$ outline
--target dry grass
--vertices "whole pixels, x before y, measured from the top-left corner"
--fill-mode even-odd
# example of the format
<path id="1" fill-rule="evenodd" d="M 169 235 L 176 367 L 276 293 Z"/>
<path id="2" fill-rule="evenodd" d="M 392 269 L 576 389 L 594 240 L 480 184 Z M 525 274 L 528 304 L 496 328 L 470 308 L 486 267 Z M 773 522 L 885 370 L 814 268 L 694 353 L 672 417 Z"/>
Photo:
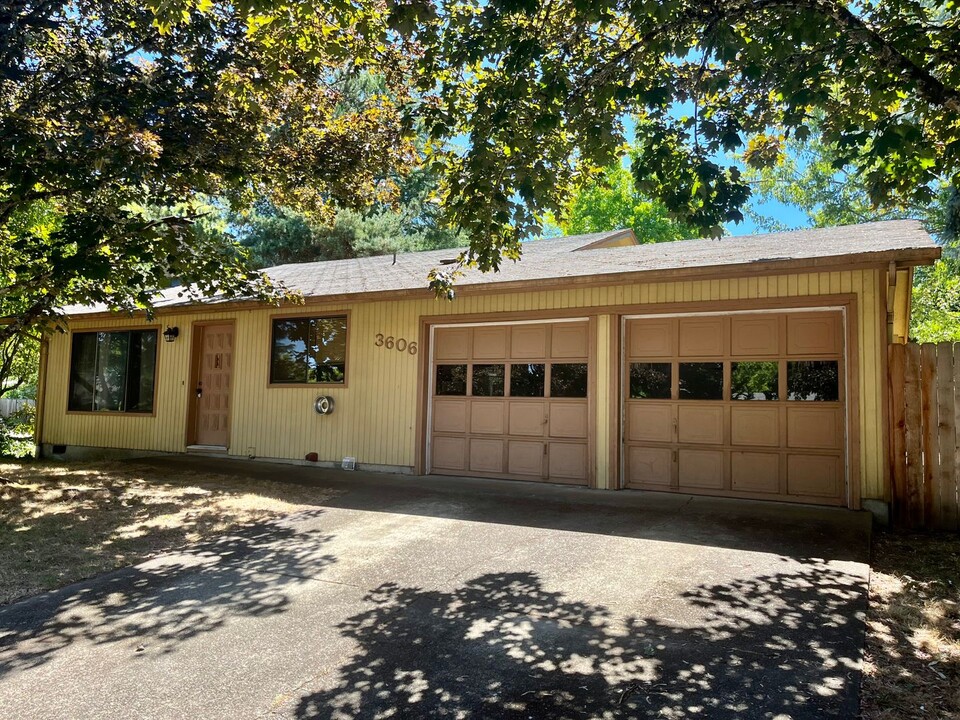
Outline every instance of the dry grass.
<path id="1" fill-rule="evenodd" d="M 278 516 L 321 502 L 333 494 L 322 488 L 222 475 L 113 462 L 59 464 L 38 462 L 0 464 L 0 605 L 140 561 L 166 551 L 228 532 L 241 525 Z"/>
<path id="2" fill-rule="evenodd" d="M 865 664 L 861 706 L 862 716 L 865 720 L 919 719 L 960 720 L 960 536 L 879 534 L 874 542 Z"/>

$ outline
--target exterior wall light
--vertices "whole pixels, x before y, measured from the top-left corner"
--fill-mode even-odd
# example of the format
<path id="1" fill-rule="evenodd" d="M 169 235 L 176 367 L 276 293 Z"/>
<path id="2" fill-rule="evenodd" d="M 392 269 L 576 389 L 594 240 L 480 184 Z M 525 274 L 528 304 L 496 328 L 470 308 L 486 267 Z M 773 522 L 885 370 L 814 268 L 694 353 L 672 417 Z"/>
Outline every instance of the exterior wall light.
<path id="1" fill-rule="evenodd" d="M 172 327 L 168 326 L 163 332 L 164 341 L 170 343 L 174 342 L 179 335 L 179 327 Z"/>

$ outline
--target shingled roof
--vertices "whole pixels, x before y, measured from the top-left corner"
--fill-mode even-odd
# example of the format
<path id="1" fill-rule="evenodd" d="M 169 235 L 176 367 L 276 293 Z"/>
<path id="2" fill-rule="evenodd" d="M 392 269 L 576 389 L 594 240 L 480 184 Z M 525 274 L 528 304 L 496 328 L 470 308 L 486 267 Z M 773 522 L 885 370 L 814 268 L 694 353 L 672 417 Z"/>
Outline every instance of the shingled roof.
<path id="1" fill-rule="evenodd" d="M 525 242 L 521 262 L 505 261 L 498 272 L 485 273 L 469 270 L 457 282 L 457 288 L 468 292 L 480 286 L 491 286 L 508 290 L 513 284 L 564 285 L 600 281 L 642 281 L 660 276 L 686 278 L 713 273 L 733 275 L 753 270 L 759 263 L 772 273 L 804 268 L 833 269 L 840 265 L 862 265 L 895 262 L 904 265 L 930 264 L 940 255 L 940 249 L 918 221 L 898 220 L 828 228 L 638 245 L 630 229 Z M 457 257 L 459 250 L 450 249 L 341 260 L 281 265 L 264 270 L 267 275 L 307 298 L 336 299 L 399 294 L 428 294 L 427 274 Z M 175 288 L 164 292 L 156 307 L 188 305 Z M 103 307 L 69 308 L 67 314 L 103 312 Z M 217 297 L 206 302 L 225 302 Z"/>

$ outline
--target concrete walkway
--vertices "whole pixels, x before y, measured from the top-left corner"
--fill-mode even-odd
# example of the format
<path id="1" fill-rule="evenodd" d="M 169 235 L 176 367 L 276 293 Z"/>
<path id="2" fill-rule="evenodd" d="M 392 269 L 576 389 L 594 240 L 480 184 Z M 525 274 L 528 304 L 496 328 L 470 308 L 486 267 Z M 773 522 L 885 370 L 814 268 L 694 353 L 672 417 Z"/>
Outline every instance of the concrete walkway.
<path id="1" fill-rule="evenodd" d="M 147 461 L 309 483 L 342 491 L 315 508 L 232 536 L 0 609 L 0 718 L 24 718 L 422 718 L 787 718 L 855 717 L 857 706 L 868 573 L 869 516 L 849 511 L 492 481 L 389 476 L 215 459 L 177 458 Z"/>

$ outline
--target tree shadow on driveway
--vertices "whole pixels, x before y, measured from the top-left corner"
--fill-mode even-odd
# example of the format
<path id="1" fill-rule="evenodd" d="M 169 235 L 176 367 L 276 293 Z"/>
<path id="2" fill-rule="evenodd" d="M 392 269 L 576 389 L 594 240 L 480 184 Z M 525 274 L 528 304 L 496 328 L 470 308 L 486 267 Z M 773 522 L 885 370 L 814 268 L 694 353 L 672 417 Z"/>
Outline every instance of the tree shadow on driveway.
<path id="1" fill-rule="evenodd" d="M 726 584 L 703 585 L 683 594 L 683 600 L 700 612 L 697 627 L 679 627 L 663 617 L 618 617 L 604 607 L 576 601 L 545 588 L 536 572 L 482 574 L 450 592 L 383 584 L 366 596 L 369 608 L 343 621 L 338 630 L 356 643 L 356 650 L 334 674 L 300 699 L 293 712 L 297 718 L 520 718 L 707 717 L 711 719 L 856 716 L 865 605 L 860 578 L 817 560 L 795 570 Z"/>
<path id="2" fill-rule="evenodd" d="M 322 549 L 333 537 L 325 533 L 294 528 L 281 520 L 253 525 L 212 542 L 202 544 L 0 609 L 0 677 L 44 664 L 70 645 L 81 640 L 96 645 L 129 642 L 133 652 L 138 646 L 156 653 L 172 653 L 180 642 L 214 631 L 236 617 L 260 617 L 284 612 L 290 604 L 289 592 L 293 586 L 310 581 L 336 560 Z M 301 512 L 300 517 L 319 516 L 323 510 Z"/>

